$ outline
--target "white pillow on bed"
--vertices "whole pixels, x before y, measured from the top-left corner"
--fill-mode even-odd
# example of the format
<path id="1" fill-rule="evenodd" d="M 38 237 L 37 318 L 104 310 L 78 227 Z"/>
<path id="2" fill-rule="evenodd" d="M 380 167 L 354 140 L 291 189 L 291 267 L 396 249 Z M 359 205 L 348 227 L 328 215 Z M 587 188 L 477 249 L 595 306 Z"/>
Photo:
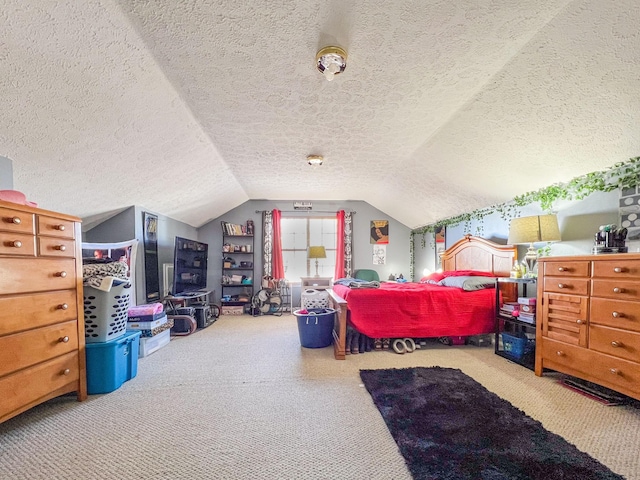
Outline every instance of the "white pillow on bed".
<path id="1" fill-rule="evenodd" d="M 442 286 L 461 288 L 466 291 L 473 291 L 488 288 L 494 288 L 496 283 L 496 279 L 492 277 L 476 276 L 455 276 L 451 277 L 446 277 L 437 283 Z"/>

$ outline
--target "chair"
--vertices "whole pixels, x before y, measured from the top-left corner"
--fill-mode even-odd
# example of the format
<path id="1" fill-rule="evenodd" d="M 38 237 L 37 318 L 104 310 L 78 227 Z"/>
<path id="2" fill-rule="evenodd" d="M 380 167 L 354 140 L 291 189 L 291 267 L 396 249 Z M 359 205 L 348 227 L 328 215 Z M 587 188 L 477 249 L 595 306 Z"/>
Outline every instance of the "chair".
<path id="1" fill-rule="evenodd" d="M 380 281 L 377 271 L 369 269 L 358 269 L 360 270 L 355 270 L 354 274 L 354 278 L 363 280 L 368 281 Z"/>

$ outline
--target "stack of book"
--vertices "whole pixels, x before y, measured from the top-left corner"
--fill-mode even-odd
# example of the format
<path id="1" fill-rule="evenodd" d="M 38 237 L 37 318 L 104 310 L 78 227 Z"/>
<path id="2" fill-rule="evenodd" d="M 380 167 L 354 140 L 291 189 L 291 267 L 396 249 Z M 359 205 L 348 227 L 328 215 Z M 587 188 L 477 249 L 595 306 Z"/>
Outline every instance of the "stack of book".
<path id="1" fill-rule="evenodd" d="M 522 297 L 518 297 L 519 311 L 519 319 L 527 323 L 535 324 L 536 310 L 536 298 Z"/>
<path id="2" fill-rule="evenodd" d="M 128 313 L 127 330 L 132 331 L 137 331 L 141 333 L 139 351 L 139 357 L 144 357 L 154 352 L 170 342 L 170 330 L 173 326 L 173 320 L 168 318 L 166 312 L 164 312 L 162 304 L 157 303 L 151 304 L 135 306 L 129 308 Z"/>
<path id="3" fill-rule="evenodd" d="M 500 308 L 500 314 L 504 316 L 510 317 L 513 316 L 518 316 L 519 306 L 520 305 L 516 302 L 505 302 Z"/>

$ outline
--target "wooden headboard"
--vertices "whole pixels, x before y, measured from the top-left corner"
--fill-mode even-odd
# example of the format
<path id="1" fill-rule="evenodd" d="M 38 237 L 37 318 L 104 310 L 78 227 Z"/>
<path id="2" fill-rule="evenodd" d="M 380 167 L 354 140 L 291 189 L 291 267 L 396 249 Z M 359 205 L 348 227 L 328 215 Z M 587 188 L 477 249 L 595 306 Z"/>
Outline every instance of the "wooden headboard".
<path id="1" fill-rule="evenodd" d="M 482 238 L 466 235 L 465 237 L 454 244 L 441 255 L 442 265 L 443 271 L 462 270 L 476 270 L 492 272 L 496 276 L 509 276 L 514 262 L 517 258 L 517 250 L 515 246 L 509 245 L 500 245 Z"/>

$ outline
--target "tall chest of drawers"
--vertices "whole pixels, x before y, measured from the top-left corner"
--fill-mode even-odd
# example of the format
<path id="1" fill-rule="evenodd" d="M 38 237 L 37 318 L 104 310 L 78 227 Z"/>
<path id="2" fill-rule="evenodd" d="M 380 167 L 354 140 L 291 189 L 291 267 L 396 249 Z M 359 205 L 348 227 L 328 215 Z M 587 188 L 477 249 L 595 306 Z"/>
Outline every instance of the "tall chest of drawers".
<path id="1" fill-rule="evenodd" d="M 42 402 L 67 393 L 76 392 L 79 402 L 87 398 L 86 381 L 80 218 L 31 207 L 0 201 L 0 423 Z"/>
<path id="2" fill-rule="evenodd" d="M 538 304 L 536 363 L 535 373 L 540 376 L 545 369 L 556 370 L 606 387 L 640 400 L 640 254 L 604 254 L 586 256 L 544 257 L 539 259 Z"/>

